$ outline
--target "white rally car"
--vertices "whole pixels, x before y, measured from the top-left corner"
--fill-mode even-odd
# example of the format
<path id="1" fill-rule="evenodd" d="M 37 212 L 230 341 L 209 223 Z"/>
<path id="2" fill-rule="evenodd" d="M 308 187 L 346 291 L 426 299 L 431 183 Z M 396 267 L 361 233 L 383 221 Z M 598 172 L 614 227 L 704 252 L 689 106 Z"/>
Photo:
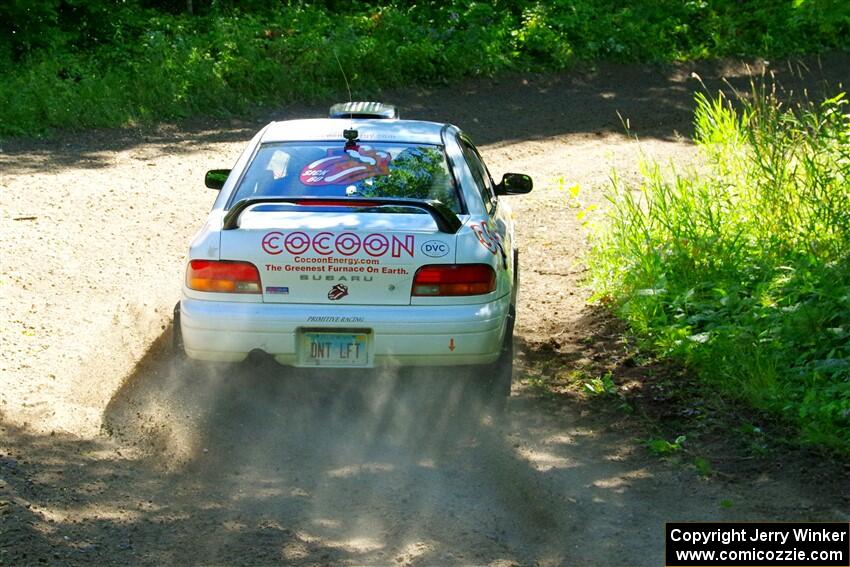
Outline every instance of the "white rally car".
<path id="1" fill-rule="evenodd" d="M 478 365 L 491 393 L 510 394 L 513 353 L 512 341 L 519 270 L 510 208 L 500 196 L 530 192 L 533 181 L 524 174 L 507 174 L 495 184 L 475 147 L 457 127 L 445 123 L 399 120 L 394 107 L 377 103 L 348 103 L 332 106 L 330 118 L 273 122 L 257 133 L 232 169 L 208 171 L 205 185 L 220 191 L 207 220 L 190 245 L 182 298 L 175 310 L 175 345 L 191 359 L 239 362 L 256 350 L 266 353 L 282 364 L 300 367 L 366 368 L 383 365 L 425 366 L 442 365 Z"/>

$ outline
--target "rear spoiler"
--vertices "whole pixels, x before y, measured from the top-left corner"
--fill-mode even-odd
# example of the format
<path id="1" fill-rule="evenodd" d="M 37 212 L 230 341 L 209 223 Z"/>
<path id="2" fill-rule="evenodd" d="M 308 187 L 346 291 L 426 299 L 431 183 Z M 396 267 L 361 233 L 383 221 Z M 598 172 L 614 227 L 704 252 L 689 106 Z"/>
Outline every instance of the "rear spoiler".
<path id="1" fill-rule="evenodd" d="M 449 234 L 455 234 L 463 224 L 456 214 L 448 207 L 439 200 L 421 200 L 398 198 L 330 198 L 310 196 L 311 197 L 264 197 L 248 198 L 237 201 L 226 213 L 223 220 L 223 230 L 231 230 L 239 228 L 239 219 L 241 215 L 247 208 L 260 204 L 289 204 L 299 206 L 310 206 L 352 208 L 398 207 L 416 208 L 425 211 L 431 215 L 440 231 Z"/>

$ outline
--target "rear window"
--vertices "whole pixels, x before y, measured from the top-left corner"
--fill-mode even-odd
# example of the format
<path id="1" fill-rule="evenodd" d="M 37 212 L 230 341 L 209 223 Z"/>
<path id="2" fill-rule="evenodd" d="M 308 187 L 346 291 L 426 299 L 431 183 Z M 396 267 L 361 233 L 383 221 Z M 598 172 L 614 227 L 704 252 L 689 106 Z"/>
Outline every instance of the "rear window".
<path id="1" fill-rule="evenodd" d="M 453 178 L 449 172 L 443 146 L 434 145 L 370 142 L 346 149 L 343 142 L 324 142 L 312 143 L 297 142 L 265 144 L 260 147 L 239 185 L 231 202 L 254 197 L 290 196 L 400 198 L 439 200 L 456 213 L 460 213 L 460 202 Z"/>

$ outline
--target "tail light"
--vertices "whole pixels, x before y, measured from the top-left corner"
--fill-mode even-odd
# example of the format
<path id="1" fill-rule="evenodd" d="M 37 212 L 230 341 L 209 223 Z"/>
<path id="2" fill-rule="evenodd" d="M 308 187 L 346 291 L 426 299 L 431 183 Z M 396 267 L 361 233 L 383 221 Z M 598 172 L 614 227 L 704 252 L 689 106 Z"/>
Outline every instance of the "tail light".
<path id="1" fill-rule="evenodd" d="M 239 293 L 261 293 L 262 289 L 258 269 L 252 264 L 247 262 L 227 261 L 191 260 L 187 271 L 186 282 L 188 287 L 193 290 L 208 292 Z"/>
<path id="2" fill-rule="evenodd" d="M 495 290 L 496 284 L 495 272 L 491 266 L 484 264 L 456 264 L 454 265 L 427 265 L 420 268 L 415 274 L 412 291 L 412 296 L 462 296 L 486 294 Z"/>

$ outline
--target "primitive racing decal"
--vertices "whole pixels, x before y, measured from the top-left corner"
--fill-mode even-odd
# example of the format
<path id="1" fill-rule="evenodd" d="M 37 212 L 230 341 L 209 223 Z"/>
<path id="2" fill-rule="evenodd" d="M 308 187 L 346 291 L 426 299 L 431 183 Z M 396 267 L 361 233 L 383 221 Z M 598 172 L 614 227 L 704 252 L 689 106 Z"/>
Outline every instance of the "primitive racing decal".
<path id="1" fill-rule="evenodd" d="M 361 316 L 309 316 L 306 318 L 307 322 L 330 323 L 360 323 L 365 321 L 365 318 Z"/>
<path id="2" fill-rule="evenodd" d="M 373 149 L 368 146 L 360 146 L 356 148 L 347 150 L 329 149 L 327 157 L 313 161 L 303 168 L 300 174 L 300 180 L 302 184 L 310 186 L 338 185 L 357 182 L 367 178 L 389 174 L 389 164 L 392 158 L 388 152 Z"/>

